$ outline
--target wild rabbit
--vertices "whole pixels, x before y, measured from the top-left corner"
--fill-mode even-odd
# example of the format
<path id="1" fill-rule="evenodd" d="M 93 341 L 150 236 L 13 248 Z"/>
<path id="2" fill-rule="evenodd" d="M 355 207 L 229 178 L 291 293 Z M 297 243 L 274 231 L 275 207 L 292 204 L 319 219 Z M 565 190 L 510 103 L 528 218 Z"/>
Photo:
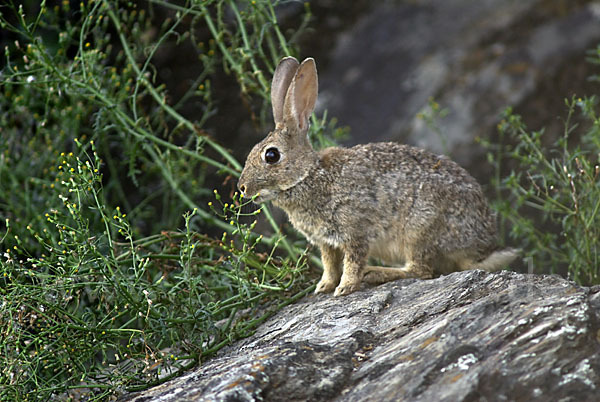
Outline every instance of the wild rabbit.
<path id="1" fill-rule="evenodd" d="M 348 148 L 334 147 L 315 152 L 308 139 L 309 118 L 316 103 L 318 87 L 316 66 L 312 58 L 305 59 L 300 65 L 294 57 L 285 57 L 277 66 L 272 82 L 271 95 L 275 129 L 253 148 L 249 154 L 237 186 L 244 197 L 254 197 L 257 203 L 271 201 L 287 213 L 292 224 L 320 249 L 324 270 L 322 277 L 316 288 L 316 293 L 334 291 L 336 296 L 348 294 L 357 290 L 362 280 L 368 283 L 378 284 L 401 278 L 431 278 L 435 275 L 470 269 L 497 270 L 511 262 L 518 255 L 514 249 L 499 250 L 496 243 L 496 221 L 476 180 L 457 164 L 449 159 L 415 147 L 393 143 L 372 143 Z M 370 256 L 389 264 L 405 264 L 402 268 L 371 266 L 366 264 Z"/>

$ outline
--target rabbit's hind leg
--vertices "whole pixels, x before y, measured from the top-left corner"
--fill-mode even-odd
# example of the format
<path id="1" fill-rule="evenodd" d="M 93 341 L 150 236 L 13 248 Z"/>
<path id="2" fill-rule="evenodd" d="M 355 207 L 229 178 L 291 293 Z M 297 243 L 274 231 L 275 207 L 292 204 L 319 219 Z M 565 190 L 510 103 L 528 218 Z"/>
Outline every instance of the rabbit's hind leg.
<path id="1" fill-rule="evenodd" d="M 402 268 L 375 266 L 366 266 L 365 273 L 363 280 L 367 283 L 377 285 L 400 279 L 411 278 L 429 279 L 433 277 L 433 271 L 431 267 L 425 264 L 418 264 L 413 262 L 409 262 Z"/>

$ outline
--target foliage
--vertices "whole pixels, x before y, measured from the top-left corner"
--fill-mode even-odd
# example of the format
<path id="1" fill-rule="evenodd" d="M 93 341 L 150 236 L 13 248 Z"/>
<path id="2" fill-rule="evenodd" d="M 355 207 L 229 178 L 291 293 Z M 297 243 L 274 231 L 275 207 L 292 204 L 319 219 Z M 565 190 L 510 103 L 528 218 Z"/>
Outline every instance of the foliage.
<path id="1" fill-rule="evenodd" d="M 427 107 L 425 107 L 416 115 L 417 119 L 424 122 L 427 127 L 437 136 L 443 149 L 445 154 L 449 154 L 449 150 L 446 138 L 439 124 L 439 122 L 449 114 L 449 109 L 445 108 L 441 108 L 438 102 L 433 97 L 429 97 Z"/>
<path id="2" fill-rule="evenodd" d="M 502 177 L 498 173 L 493 183 L 498 188 L 499 196 L 494 204 L 504 224 L 510 224 L 510 235 L 523 250 L 534 266 L 557 272 L 567 271 L 570 278 L 581 284 L 600 284 L 600 172 L 600 118 L 598 114 L 598 98 L 593 97 L 566 100 L 568 111 L 563 135 L 548 146 L 543 130 L 529 132 L 519 115 L 514 114 L 508 107 L 498 128 L 502 138 L 510 139 L 514 145 L 496 146 L 496 151 L 488 154 L 489 159 L 500 173 L 500 167 L 509 165 L 515 167 L 508 176 Z M 572 123 L 578 112 L 581 118 L 578 124 Z"/>
<path id="3" fill-rule="evenodd" d="M 194 365 L 237 337 L 246 335 L 275 310 L 313 290 L 307 286 L 305 244 L 291 242 L 281 234 L 266 207 L 254 212 L 231 188 L 242 166 L 231 154 L 208 135 L 220 99 L 237 95 L 216 92 L 213 84 L 220 73 L 234 77 L 241 97 L 252 114 L 258 104 L 258 123 L 268 115 L 268 78 L 280 56 L 294 53 L 294 38 L 307 22 L 310 12 L 292 36 L 281 32 L 274 12 L 279 1 L 147 1 L 92 0 L 80 2 L 29 2 L 0 6 L 0 27 L 15 39 L 5 43 L 5 64 L 0 76 L 0 204 L 2 255 L 0 263 L 0 400 L 48 398 L 59 396 L 96 399 L 158 383 Z M 159 81 L 155 61 L 165 49 L 191 53 L 198 61 L 197 74 L 185 83 L 189 89 L 174 100 L 171 89 Z M 314 118 L 313 136 L 320 145 L 328 142 L 325 137 L 341 133 L 331 122 Z M 262 237 L 254 233 L 254 219 L 261 216 L 274 227 L 274 236 Z M 223 196 L 207 185 L 217 174 L 228 185 Z M 199 113 L 193 121 L 184 116 L 183 107 L 192 104 Z"/>

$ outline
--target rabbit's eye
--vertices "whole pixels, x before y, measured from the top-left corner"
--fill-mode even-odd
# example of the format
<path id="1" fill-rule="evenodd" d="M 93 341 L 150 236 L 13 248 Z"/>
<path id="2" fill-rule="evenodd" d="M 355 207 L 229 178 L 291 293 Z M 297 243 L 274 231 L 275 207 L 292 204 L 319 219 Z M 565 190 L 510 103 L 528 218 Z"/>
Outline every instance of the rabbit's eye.
<path id="1" fill-rule="evenodd" d="M 280 153 L 278 149 L 273 147 L 266 149 L 264 156 L 265 162 L 268 164 L 274 164 L 280 161 Z"/>

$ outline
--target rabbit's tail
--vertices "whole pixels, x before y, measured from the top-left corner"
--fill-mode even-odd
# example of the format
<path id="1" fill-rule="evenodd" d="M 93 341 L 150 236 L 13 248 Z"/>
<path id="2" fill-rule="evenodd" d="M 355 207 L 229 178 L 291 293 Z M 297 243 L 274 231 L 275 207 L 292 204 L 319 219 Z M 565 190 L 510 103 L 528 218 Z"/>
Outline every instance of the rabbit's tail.
<path id="1" fill-rule="evenodd" d="M 512 248 L 508 248 L 506 249 L 498 250 L 492 253 L 482 261 L 478 262 L 474 268 L 477 269 L 481 269 L 489 272 L 493 272 L 501 269 L 505 267 L 511 263 L 519 254 L 520 250 Z"/>

